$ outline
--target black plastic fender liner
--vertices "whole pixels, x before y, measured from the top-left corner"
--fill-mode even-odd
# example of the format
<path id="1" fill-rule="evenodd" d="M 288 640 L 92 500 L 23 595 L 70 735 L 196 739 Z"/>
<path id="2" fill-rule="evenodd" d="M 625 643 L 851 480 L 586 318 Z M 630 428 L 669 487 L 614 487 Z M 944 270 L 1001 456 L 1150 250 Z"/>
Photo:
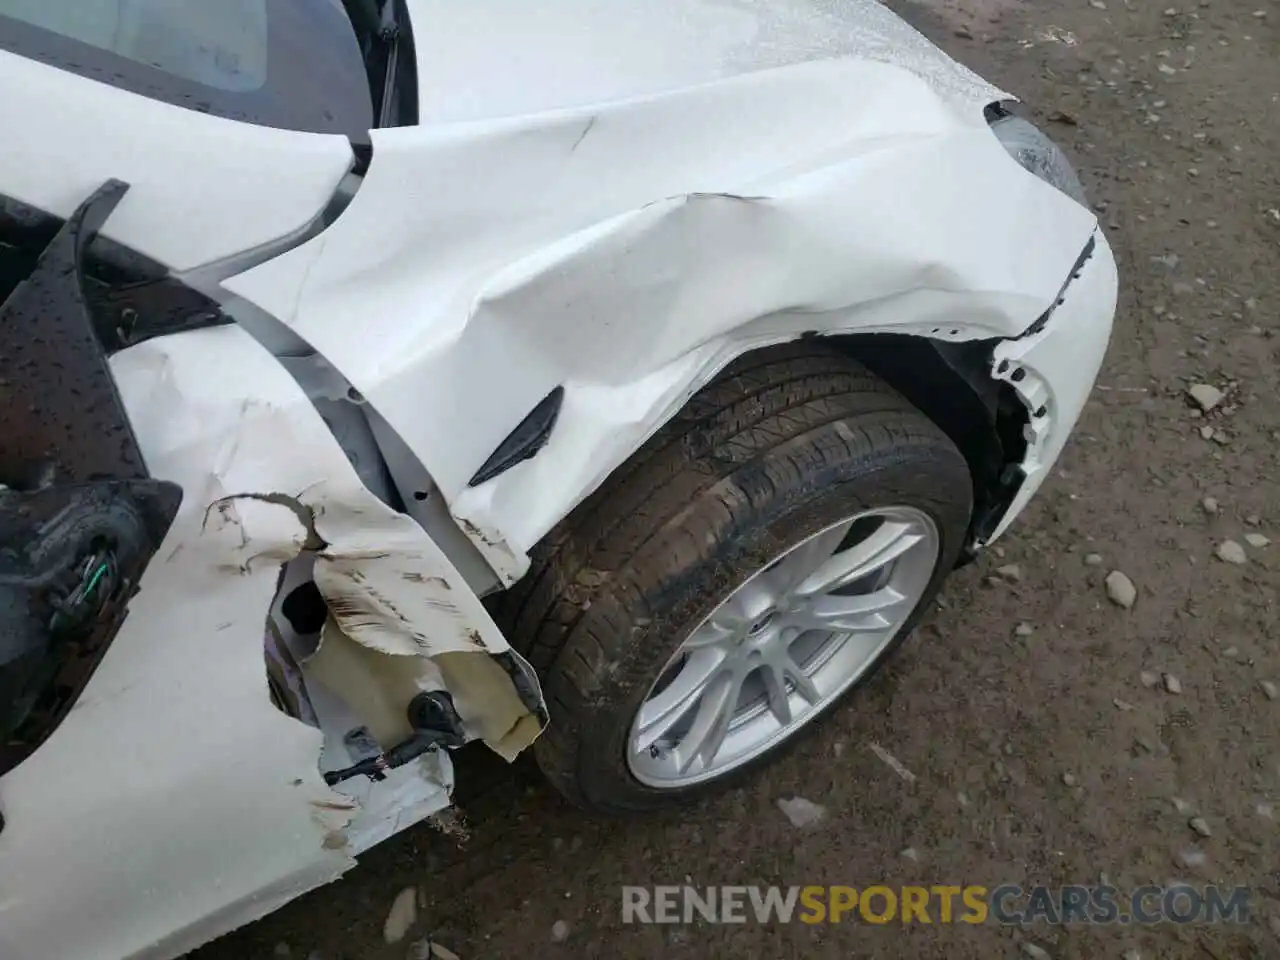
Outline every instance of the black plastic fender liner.
<path id="1" fill-rule="evenodd" d="M 125 618 L 128 602 L 175 516 L 183 495 L 180 486 L 150 478 L 84 294 L 83 258 L 86 247 L 129 187 L 112 179 L 96 191 L 70 216 L 40 255 L 34 269 L 0 306 L 0 776 L 29 756 L 60 723 L 85 686 Z"/>

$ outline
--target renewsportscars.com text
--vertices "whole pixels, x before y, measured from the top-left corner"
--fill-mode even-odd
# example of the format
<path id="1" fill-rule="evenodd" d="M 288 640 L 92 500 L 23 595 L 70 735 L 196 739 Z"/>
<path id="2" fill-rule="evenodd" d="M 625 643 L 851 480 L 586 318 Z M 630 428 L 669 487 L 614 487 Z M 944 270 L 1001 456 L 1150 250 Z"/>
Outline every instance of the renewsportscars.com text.
<path id="1" fill-rule="evenodd" d="M 1124 891 L 1112 886 L 1021 887 L 1017 885 L 847 886 L 838 885 L 778 886 L 628 886 L 622 888 L 622 919 L 624 923 L 791 923 L 821 924 L 847 922 L 921 924 L 1063 924 L 1246 923 L 1249 915 L 1250 888 L 1179 885 L 1165 887 L 1150 885 Z"/>

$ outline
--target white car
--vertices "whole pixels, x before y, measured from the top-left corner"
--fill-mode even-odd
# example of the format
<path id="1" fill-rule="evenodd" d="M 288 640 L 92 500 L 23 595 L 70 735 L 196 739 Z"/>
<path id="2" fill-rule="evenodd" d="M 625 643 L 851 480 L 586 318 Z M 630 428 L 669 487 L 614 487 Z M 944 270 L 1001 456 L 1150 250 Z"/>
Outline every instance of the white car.
<path id="1" fill-rule="evenodd" d="M 594 811 L 644 811 L 693 798 L 766 760 L 867 676 L 911 629 L 951 569 L 992 543 L 1037 490 L 1080 414 L 1109 340 L 1118 280 L 1112 255 L 1061 151 L 1009 109 L 1011 98 L 953 61 L 873 0 L 712 3 L 567 0 L 0 0 L 0 923 L 0 958 L 171 958 L 344 873 L 361 851 L 449 805 L 452 748 L 479 738 L 508 759 L 531 745 L 550 782 Z"/>

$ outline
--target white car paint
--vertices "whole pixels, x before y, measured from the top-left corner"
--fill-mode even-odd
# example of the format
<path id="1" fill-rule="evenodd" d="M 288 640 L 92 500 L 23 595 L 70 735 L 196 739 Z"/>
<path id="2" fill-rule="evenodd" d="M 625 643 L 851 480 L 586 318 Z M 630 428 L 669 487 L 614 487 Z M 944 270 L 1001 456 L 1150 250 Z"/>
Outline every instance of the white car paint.
<path id="1" fill-rule="evenodd" d="M 349 208 L 322 233 L 315 222 L 352 162 L 343 139 L 263 129 L 179 109 L 1 53 L 3 127 L 28 132 L 0 153 L 0 191 L 64 217 L 108 176 L 132 185 L 104 232 L 207 286 L 223 275 L 227 310 L 246 318 L 251 304 L 297 333 L 357 389 L 504 581 L 519 577 L 529 548 L 734 355 L 804 333 L 897 332 L 955 340 L 1006 337 L 1000 356 L 1029 371 L 1014 387 L 1046 415 L 1034 422 L 1027 481 L 1002 529 L 1045 475 L 1079 412 L 1106 342 L 1115 295 L 1115 265 L 1090 213 L 1018 167 L 989 133 L 981 110 L 1004 95 L 941 53 L 872 0 L 781 0 L 756 9 L 739 3 L 599 3 L 413 0 L 424 125 L 373 132 L 374 160 Z M 120 634 L 73 712 L 38 753 L 0 780 L 0 957 L 170 957 L 262 914 L 351 867 L 353 854 L 448 802 L 448 757 L 431 755 L 383 782 L 328 790 L 319 771 L 343 765 L 344 705 L 393 727 L 403 690 L 443 685 L 455 693 L 471 732 L 509 756 L 538 731 L 490 668 L 506 644 L 451 560 L 413 521 L 386 508 L 360 481 L 307 395 L 244 326 L 162 337 L 118 353 L 111 362 L 153 476 L 181 483 L 186 499 Z M 304 558 L 337 613 L 304 669 L 321 713 L 329 686 L 351 678 L 319 731 L 284 716 L 267 701 L 262 631 L 280 567 L 308 541 L 307 516 L 329 547 Z M 554 385 L 567 393 L 551 443 L 535 458 L 474 489 L 467 481 L 494 448 Z M 1039 334 L 1017 339 L 1049 307 L 1091 235 L 1096 253 Z"/>
<path id="2" fill-rule="evenodd" d="M 490 656 L 510 648 L 439 549 L 412 520 L 391 510 L 365 490 L 311 403 L 281 366 L 245 332 L 233 326 L 157 338 L 114 355 L 112 368 L 153 474 L 180 482 L 186 494 L 177 519 L 146 573 L 125 624 L 71 714 L 36 753 L 0 780 L 0 800 L 7 823 L 0 845 L 0 958 L 169 958 L 271 910 L 354 865 L 353 854 L 447 804 L 451 776 L 445 756 L 429 755 L 376 784 L 357 779 L 331 791 L 319 774 L 352 762 L 342 751 L 343 724 L 324 732 L 289 718 L 268 701 L 262 636 L 281 564 L 299 553 L 308 531 L 290 506 L 252 498 L 281 491 L 315 513 L 315 528 L 329 545 L 316 553 L 317 579 L 341 630 L 330 639 L 381 652 L 386 671 L 369 682 L 452 689 L 464 720 L 475 720 L 498 751 L 511 756 L 537 734 L 537 721 L 509 697 L 505 676 Z M 360 665 L 348 650 L 343 666 Z"/>
<path id="3" fill-rule="evenodd" d="M 0 127 L 9 132 L 0 155 L 0 193 L 65 218 L 110 175 L 131 185 L 103 233 L 177 271 L 184 271 L 266 247 L 303 233 L 317 218 L 352 165 L 351 147 L 344 137 L 285 131 L 241 123 L 161 103 L 0 50 L 0 77 L 8 94 L 0 98 Z"/>
<path id="4" fill-rule="evenodd" d="M 421 460 L 490 563 L 510 583 L 525 570 L 527 551 L 720 368 L 745 350 L 809 333 L 900 332 L 953 340 L 1017 336 L 1048 308 L 1097 224 L 1091 213 L 1019 167 L 990 133 L 978 99 L 960 108 L 915 74 L 896 65 L 853 60 L 809 62 L 632 99 L 524 116 L 374 131 L 374 162 L 354 200 L 335 224 L 308 242 L 223 284 L 287 324 L 342 372 Z M 557 384 L 566 390 L 558 425 L 543 453 L 476 488 L 467 482 L 501 440 Z"/>

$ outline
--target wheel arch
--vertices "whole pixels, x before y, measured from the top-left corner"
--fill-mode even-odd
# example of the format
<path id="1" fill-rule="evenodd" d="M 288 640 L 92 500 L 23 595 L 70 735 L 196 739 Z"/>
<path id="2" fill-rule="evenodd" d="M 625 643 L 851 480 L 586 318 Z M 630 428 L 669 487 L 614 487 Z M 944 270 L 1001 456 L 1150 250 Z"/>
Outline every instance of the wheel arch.
<path id="1" fill-rule="evenodd" d="M 946 434 L 965 458 L 972 481 L 973 517 L 960 562 L 971 560 L 975 544 L 986 539 L 1004 514 L 1023 477 L 1019 464 L 1025 454 L 1027 411 L 1009 384 L 990 376 L 991 352 L 996 340 L 942 341 L 920 335 L 879 333 L 809 334 L 721 354 L 715 365 L 679 402 L 673 403 L 651 427 L 649 438 L 661 431 L 696 403 L 698 396 L 745 363 L 794 350 L 801 343 L 819 344 L 862 365 L 910 402 Z M 529 546 L 544 542 L 584 504 L 592 492 L 632 470 L 644 457 L 644 442 L 629 451 Z M 557 455 L 553 442 L 545 451 L 539 446 L 527 455 L 552 467 Z M 475 528 L 462 519 L 463 527 L 475 536 Z M 506 579 L 509 587 L 519 576 Z"/>

